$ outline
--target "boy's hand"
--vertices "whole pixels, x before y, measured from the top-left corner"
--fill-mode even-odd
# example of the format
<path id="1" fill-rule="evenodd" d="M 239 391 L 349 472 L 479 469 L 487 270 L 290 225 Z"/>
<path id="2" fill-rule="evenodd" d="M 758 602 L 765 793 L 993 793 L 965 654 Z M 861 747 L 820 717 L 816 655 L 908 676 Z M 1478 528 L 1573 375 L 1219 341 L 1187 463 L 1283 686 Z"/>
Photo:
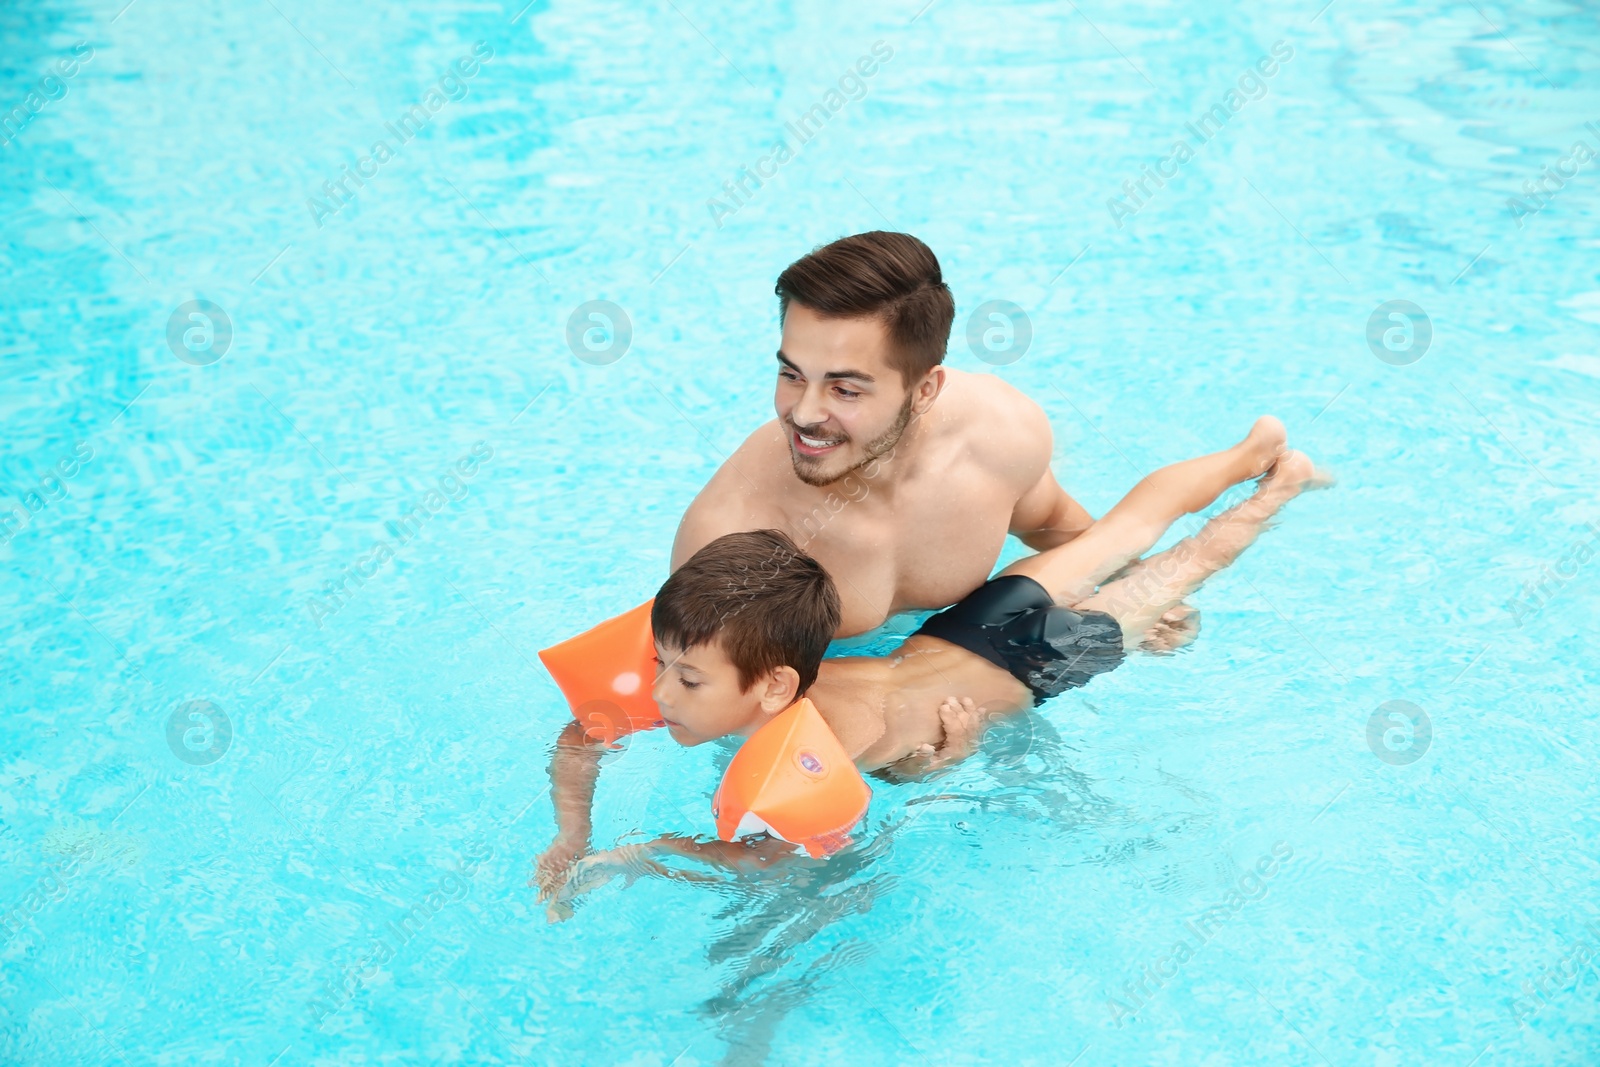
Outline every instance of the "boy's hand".
<path id="1" fill-rule="evenodd" d="M 546 901 L 556 894 L 573 874 L 578 862 L 589 850 L 587 842 L 557 837 L 545 852 L 538 856 L 535 862 L 535 872 L 528 884 L 538 886 L 538 901 Z"/>

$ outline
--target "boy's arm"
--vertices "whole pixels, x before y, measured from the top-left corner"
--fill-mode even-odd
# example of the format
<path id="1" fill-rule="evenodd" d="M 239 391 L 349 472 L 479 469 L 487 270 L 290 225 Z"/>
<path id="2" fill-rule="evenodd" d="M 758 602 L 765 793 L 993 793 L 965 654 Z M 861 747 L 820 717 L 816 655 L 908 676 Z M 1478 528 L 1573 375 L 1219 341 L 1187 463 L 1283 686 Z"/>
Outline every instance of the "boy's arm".
<path id="1" fill-rule="evenodd" d="M 576 861 L 588 852 L 590 847 L 592 802 L 604 743 L 589 738 L 581 724 L 573 721 L 566 726 L 558 738 L 549 768 L 552 799 L 558 832 L 550 846 L 536 859 L 535 872 L 529 884 L 538 884 L 540 900 L 547 899 L 565 883 Z"/>
<path id="2" fill-rule="evenodd" d="M 576 860 L 569 876 L 547 902 L 547 921 L 556 922 L 572 916 L 574 900 L 622 875 L 627 885 L 645 875 L 694 882 L 720 882 L 724 880 L 711 875 L 669 867 L 652 857 L 681 856 L 740 875 L 795 864 L 816 865 L 825 862 L 797 851 L 795 845 L 776 837 L 756 835 L 732 842 L 671 834 L 650 841 L 624 844 Z"/>
<path id="3" fill-rule="evenodd" d="M 590 810 L 601 746 L 590 742 L 576 722 L 564 731 L 551 766 L 553 796 L 560 832 L 549 850 L 539 858 L 540 901 L 548 901 L 547 916 L 553 922 L 571 915 L 571 901 L 623 874 L 630 883 L 639 876 L 652 875 L 691 881 L 706 881 L 708 876 L 670 869 L 651 857 L 674 854 L 744 874 L 799 863 L 811 865 L 823 862 L 797 852 L 793 844 L 773 836 L 754 836 L 731 842 L 671 834 L 647 842 L 626 844 L 588 856 Z M 988 718 L 970 697 L 947 697 L 938 710 L 945 735 L 937 748 L 931 745 L 889 767 L 902 776 L 914 777 L 959 761 L 976 752 Z"/>
<path id="4" fill-rule="evenodd" d="M 742 872 L 767 869 L 790 858 L 800 858 L 795 845 L 776 837 L 766 835 L 752 836 L 731 842 L 718 839 L 703 840 L 692 836 L 669 834 L 643 844 L 619 846 L 614 852 L 626 855 L 631 849 L 641 860 L 652 854 L 674 854 L 697 860 L 706 864 Z M 650 873 L 672 873 L 663 867 Z"/>

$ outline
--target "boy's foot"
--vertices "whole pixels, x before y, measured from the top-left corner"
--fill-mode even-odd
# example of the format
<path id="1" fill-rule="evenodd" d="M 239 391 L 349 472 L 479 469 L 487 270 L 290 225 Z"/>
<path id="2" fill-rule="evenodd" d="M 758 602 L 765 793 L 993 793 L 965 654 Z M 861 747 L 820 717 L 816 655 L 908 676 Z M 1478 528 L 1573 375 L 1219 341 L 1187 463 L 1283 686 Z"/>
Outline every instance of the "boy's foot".
<path id="1" fill-rule="evenodd" d="M 1256 477 L 1270 469 L 1287 448 L 1287 437 L 1284 425 L 1277 417 L 1264 416 L 1257 419 L 1248 435 L 1237 447 L 1249 456 L 1251 477 Z"/>
<path id="2" fill-rule="evenodd" d="M 1287 499 L 1303 491 L 1326 488 L 1334 483 L 1332 475 L 1316 468 L 1310 458 L 1300 450 L 1286 450 L 1276 461 L 1260 482 L 1259 488 L 1281 494 Z"/>
<path id="3" fill-rule="evenodd" d="M 1192 643 L 1198 635 L 1200 628 L 1200 612 L 1188 604 L 1181 603 L 1166 612 L 1145 634 L 1140 646 L 1142 650 L 1157 654 L 1170 654 Z"/>

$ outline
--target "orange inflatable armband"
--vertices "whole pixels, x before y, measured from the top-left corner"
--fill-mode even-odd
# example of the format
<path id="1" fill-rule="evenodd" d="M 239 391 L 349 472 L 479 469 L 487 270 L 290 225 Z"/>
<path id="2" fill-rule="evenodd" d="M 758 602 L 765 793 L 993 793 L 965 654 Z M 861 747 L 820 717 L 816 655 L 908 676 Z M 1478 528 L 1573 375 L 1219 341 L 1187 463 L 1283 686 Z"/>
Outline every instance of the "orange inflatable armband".
<path id="1" fill-rule="evenodd" d="M 653 599 L 537 654 L 569 702 L 573 715 L 591 739 L 611 744 L 626 734 L 665 725 L 650 693 L 655 679 L 655 648 L 649 620 Z"/>
<path id="2" fill-rule="evenodd" d="M 803 697 L 755 732 L 735 754 L 712 801 L 718 836 L 727 842 L 751 833 L 764 832 L 803 847 L 814 858 L 838 851 L 850 841 L 848 833 L 864 815 L 870 802 L 871 791 L 846 752 L 809 699 Z"/>
<path id="3" fill-rule="evenodd" d="M 813 857 L 827 856 L 850 843 L 848 833 L 866 812 L 871 795 L 868 785 L 810 700 L 802 697 L 755 732 L 735 754 L 712 801 L 718 836 L 728 841 L 761 831 L 803 847 Z M 655 673 L 655 651 L 649 616 L 654 599 L 538 653 L 568 701 L 574 716 L 590 738 L 610 745 L 626 734 L 665 725 L 651 694 Z"/>

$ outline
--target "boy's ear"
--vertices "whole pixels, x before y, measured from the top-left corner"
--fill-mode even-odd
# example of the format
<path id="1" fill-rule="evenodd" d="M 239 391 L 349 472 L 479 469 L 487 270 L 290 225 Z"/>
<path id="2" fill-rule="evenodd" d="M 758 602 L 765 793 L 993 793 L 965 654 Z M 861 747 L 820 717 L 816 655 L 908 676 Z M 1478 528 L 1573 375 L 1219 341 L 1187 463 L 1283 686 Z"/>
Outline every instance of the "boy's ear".
<path id="1" fill-rule="evenodd" d="M 799 683 L 798 672 L 792 667 L 785 665 L 771 670 L 761 684 L 761 706 L 763 711 L 769 715 L 778 713 L 793 704 L 798 697 Z"/>

